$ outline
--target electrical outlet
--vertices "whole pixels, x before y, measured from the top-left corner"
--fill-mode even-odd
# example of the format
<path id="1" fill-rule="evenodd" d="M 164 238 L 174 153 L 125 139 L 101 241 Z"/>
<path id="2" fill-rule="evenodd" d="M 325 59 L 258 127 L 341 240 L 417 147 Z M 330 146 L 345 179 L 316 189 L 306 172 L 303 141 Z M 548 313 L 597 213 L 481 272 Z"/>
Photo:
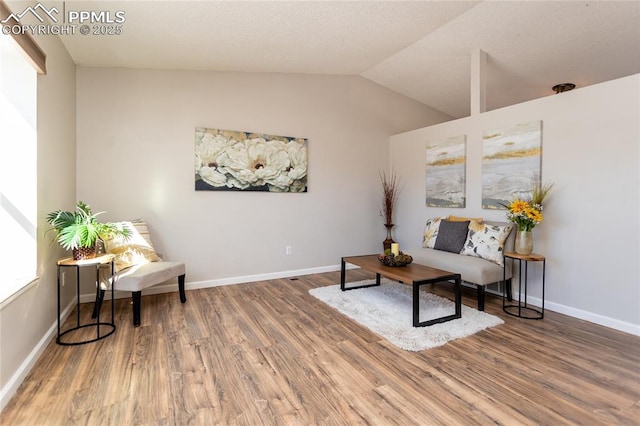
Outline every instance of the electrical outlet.
<path id="1" fill-rule="evenodd" d="M 290 255 L 292 254 L 292 250 L 291 246 L 286 246 L 285 249 L 285 253 L 286 255 Z"/>

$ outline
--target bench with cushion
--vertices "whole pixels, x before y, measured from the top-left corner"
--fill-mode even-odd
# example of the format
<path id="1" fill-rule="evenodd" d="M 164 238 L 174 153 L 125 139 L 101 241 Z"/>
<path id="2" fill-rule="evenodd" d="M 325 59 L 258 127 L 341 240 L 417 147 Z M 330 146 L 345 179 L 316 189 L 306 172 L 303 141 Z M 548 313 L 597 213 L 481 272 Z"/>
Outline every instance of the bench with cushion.
<path id="1" fill-rule="evenodd" d="M 504 251 L 513 251 L 515 234 L 513 224 L 506 222 L 485 221 L 480 218 L 459 218 L 452 216 L 449 217 L 438 217 L 427 220 L 424 233 L 422 247 L 411 252 L 415 263 L 421 264 L 461 274 L 462 281 L 475 285 L 477 289 L 478 310 L 484 310 L 486 285 L 503 282 Z M 507 263 L 505 284 L 508 298 L 511 299 L 511 265 Z"/>

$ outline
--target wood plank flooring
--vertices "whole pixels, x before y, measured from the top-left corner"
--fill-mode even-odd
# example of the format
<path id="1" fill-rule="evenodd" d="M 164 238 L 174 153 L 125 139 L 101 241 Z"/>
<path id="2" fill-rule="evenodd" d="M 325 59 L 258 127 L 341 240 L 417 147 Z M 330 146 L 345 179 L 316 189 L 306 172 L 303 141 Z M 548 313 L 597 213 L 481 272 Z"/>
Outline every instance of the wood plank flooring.
<path id="1" fill-rule="evenodd" d="M 115 302 L 117 329 L 113 335 L 99 342 L 77 347 L 63 347 L 52 342 L 0 416 L 0 425 L 285 425 L 470 425 L 475 424 L 528 425 L 640 425 L 640 338 L 548 311 L 542 321 L 521 320 L 501 313 L 501 299 L 487 296 L 486 310 L 505 319 L 505 324 L 431 350 L 416 353 L 403 351 L 309 295 L 308 289 L 339 283 L 339 271 L 302 277 L 187 291 L 187 304 L 181 304 L 177 293 L 143 297 L 142 325 L 135 329 L 131 323 L 131 306 L 126 298 Z M 372 277 L 371 273 L 350 269 L 346 279 L 354 281 Z M 476 307 L 475 291 L 464 289 L 463 304 Z M 446 288 L 426 288 L 450 297 Z M 82 315 L 89 315 L 91 305 L 82 305 Z"/>

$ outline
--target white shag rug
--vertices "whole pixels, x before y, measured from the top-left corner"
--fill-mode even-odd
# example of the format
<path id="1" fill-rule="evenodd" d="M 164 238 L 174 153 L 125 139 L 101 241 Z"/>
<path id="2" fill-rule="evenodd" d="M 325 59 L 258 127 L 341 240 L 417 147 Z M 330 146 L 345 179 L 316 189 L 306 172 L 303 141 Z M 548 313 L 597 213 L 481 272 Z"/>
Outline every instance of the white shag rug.
<path id="1" fill-rule="evenodd" d="M 348 317 L 360 323 L 402 349 L 412 351 L 419 351 L 440 346 L 452 340 L 469 336 L 484 329 L 505 323 L 499 317 L 462 305 L 462 318 L 426 327 L 412 327 L 412 286 L 381 278 L 381 286 L 344 291 L 340 291 L 340 285 L 335 285 L 311 289 L 309 293 Z M 420 290 L 420 322 L 435 318 L 453 314 L 455 310 L 453 301 L 422 290 Z M 349 283 L 347 287 L 374 283 L 374 279 Z"/>

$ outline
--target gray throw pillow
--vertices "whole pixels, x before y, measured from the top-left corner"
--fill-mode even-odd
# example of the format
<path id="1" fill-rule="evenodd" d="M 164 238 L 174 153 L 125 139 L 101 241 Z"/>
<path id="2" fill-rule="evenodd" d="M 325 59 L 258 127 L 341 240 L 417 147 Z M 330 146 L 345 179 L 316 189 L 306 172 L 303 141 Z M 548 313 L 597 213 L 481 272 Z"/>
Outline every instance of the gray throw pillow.
<path id="1" fill-rule="evenodd" d="M 470 221 L 454 221 L 442 220 L 440 226 L 435 244 L 433 249 L 446 251 L 454 253 L 460 253 L 467 238 L 468 228 Z"/>

